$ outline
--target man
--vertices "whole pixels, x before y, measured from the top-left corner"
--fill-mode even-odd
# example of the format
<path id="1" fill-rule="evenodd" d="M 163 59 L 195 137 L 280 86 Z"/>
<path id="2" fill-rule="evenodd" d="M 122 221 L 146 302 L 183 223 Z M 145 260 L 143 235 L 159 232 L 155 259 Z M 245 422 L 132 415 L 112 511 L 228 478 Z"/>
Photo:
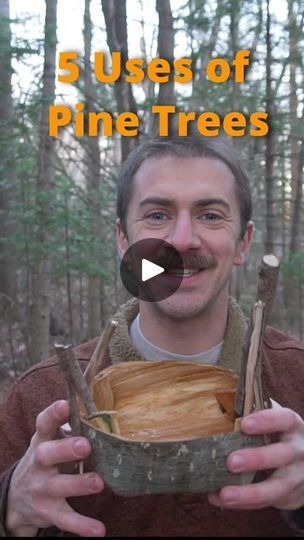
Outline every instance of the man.
<path id="1" fill-rule="evenodd" d="M 303 526 L 304 486 L 304 403 L 301 383 L 304 379 L 304 346 L 295 339 L 269 327 L 263 345 L 263 376 L 265 387 L 274 404 L 274 408 L 251 414 L 242 421 L 241 429 L 248 434 L 273 433 L 273 443 L 259 448 L 239 450 L 228 455 L 227 466 L 231 472 L 257 471 L 256 481 L 247 486 L 225 486 L 219 493 L 163 495 L 125 498 L 113 494 L 94 471 L 73 475 L 63 472 L 64 464 L 89 457 L 91 444 L 82 437 L 59 438 L 58 429 L 70 419 L 62 375 L 55 358 L 36 365 L 19 379 L 1 410 L 1 440 L 0 457 L 3 474 L 1 481 L 1 518 L 5 533 L 14 536 L 48 535 L 50 525 L 79 536 L 250 536 L 291 536 Z M 119 181 L 117 208 L 117 233 L 120 256 L 138 240 L 156 238 L 169 242 L 182 256 L 184 267 L 180 288 L 167 299 L 151 302 L 131 300 L 114 316 L 119 325 L 111 340 L 104 364 L 137 359 L 181 359 L 212 363 L 239 370 L 241 347 L 247 324 L 240 309 L 228 294 L 229 280 L 233 266 L 243 264 L 252 239 L 251 200 L 247 177 L 231 146 L 217 139 L 173 138 L 150 140 L 130 155 L 122 170 Z M 86 364 L 98 342 L 94 340 L 74 350 L 82 365 Z M 172 275 L 180 278 L 180 268 L 175 268 Z"/>

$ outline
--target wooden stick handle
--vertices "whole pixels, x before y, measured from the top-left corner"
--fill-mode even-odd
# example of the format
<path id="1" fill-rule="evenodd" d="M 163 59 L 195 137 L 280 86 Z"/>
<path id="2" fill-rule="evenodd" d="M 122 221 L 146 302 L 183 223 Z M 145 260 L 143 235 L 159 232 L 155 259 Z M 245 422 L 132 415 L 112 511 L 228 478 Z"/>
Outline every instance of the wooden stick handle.
<path id="1" fill-rule="evenodd" d="M 114 331 L 119 324 L 115 321 L 110 319 L 106 325 L 104 330 L 96 347 L 93 353 L 88 365 L 85 370 L 84 375 L 86 381 L 89 387 L 90 387 L 94 378 L 101 368 L 103 358 L 111 338 Z"/>
<path id="2" fill-rule="evenodd" d="M 258 287 L 256 301 L 260 300 L 265 303 L 265 313 L 264 326 L 265 326 L 270 314 L 275 296 L 276 291 L 279 272 L 280 263 L 276 256 L 272 254 L 268 254 L 263 257 L 261 264 L 258 271 L 259 280 L 258 281 Z"/>
<path id="3" fill-rule="evenodd" d="M 69 389 L 69 394 L 73 396 L 76 395 L 80 398 L 85 407 L 87 415 L 90 415 L 96 412 L 96 407 L 94 403 L 77 359 L 75 356 L 73 349 L 71 345 L 65 346 L 56 344 L 55 349 L 60 366 L 64 374 L 67 385 Z"/>
<path id="4" fill-rule="evenodd" d="M 72 347 L 71 345 L 66 346 L 60 345 L 55 345 L 55 349 L 59 364 L 63 372 L 66 382 L 68 390 L 69 401 L 71 409 L 71 420 L 72 434 L 77 435 L 81 434 L 81 426 L 78 400 L 80 400 L 85 408 L 86 412 L 86 417 L 96 417 L 95 423 L 97 427 L 106 432 L 110 432 L 111 428 L 109 427 L 110 421 L 106 422 L 102 417 L 102 414 L 96 415 L 97 409 L 90 392 L 90 388 L 88 386 Z"/>
<path id="5" fill-rule="evenodd" d="M 265 314 L 265 304 L 260 300 L 254 304 L 253 323 L 253 330 L 251 338 L 247 363 L 246 369 L 245 388 L 244 403 L 243 416 L 249 415 L 252 411 L 256 396 L 255 384 L 256 372 L 261 341 L 263 325 L 263 321 Z"/>
<path id="6" fill-rule="evenodd" d="M 260 397 L 259 402 L 265 406 L 264 400 L 261 396 L 262 392 L 261 367 L 261 350 L 265 329 L 274 299 L 276 290 L 280 263 L 276 256 L 272 254 L 268 254 L 263 256 L 261 264 L 258 271 L 258 285 L 256 298 L 256 302 L 261 301 L 265 308 L 260 331 L 258 351 L 255 353 L 256 357 L 255 374 L 254 381 L 256 381 L 255 386 L 255 395 L 257 398 L 257 389 L 259 389 Z M 251 341 L 254 328 L 254 309 L 253 307 L 250 319 L 242 350 L 242 354 L 240 376 L 238 388 L 236 393 L 235 404 L 235 412 L 237 417 L 243 416 L 244 412 L 245 392 L 247 373 L 249 354 Z"/>

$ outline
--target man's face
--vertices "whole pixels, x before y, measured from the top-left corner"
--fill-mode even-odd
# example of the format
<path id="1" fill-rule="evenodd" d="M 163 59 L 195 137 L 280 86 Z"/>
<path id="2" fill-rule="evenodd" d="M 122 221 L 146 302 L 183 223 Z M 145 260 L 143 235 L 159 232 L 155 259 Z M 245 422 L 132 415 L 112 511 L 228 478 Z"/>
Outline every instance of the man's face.
<path id="1" fill-rule="evenodd" d="M 157 303 L 158 308 L 168 315 L 179 319 L 197 316 L 216 305 L 224 307 L 228 293 L 228 285 L 232 267 L 243 263 L 252 237 L 252 225 L 248 225 L 244 238 L 240 239 L 240 207 L 236 192 L 235 180 L 229 168 L 220 160 L 205 157 L 187 158 L 162 157 L 149 159 L 143 163 L 137 172 L 134 180 L 133 193 L 128 209 L 126 223 L 127 237 L 124 236 L 120 223 L 118 223 L 118 243 L 121 256 L 125 253 L 126 249 L 135 242 L 148 238 L 158 238 L 172 244 L 185 260 L 184 275 L 179 289 L 167 299 Z M 210 264 L 208 268 L 200 269 L 200 265 L 189 261 L 200 261 L 199 257 L 206 257 Z"/>

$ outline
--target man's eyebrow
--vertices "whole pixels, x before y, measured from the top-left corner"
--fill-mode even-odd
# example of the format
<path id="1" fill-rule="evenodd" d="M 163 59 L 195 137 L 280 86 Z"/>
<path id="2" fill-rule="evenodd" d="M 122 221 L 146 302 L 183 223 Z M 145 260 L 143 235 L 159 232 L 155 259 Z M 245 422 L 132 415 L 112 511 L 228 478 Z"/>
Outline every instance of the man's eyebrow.
<path id="1" fill-rule="evenodd" d="M 230 204 L 226 200 L 219 197 L 209 197 L 211 198 L 206 198 L 198 199 L 195 203 L 196 206 L 201 207 L 205 207 L 215 205 L 220 205 L 224 207 L 228 210 L 232 209 L 231 208 Z"/>
<path id="2" fill-rule="evenodd" d="M 205 207 L 213 205 L 220 205 L 224 207 L 228 210 L 232 209 L 231 208 L 230 204 L 224 199 L 220 197 L 205 197 L 207 198 L 202 198 L 195 201 L 195 207 Z M 172 206 L 175 204 L 173 199 L 169 199 L 164 197 L 154 196 L 149 196 L 142 200 L 138 206 L 143 207 L 150 204 L 163 206 L 167 207 Z"/>
<path id="3" fill-rule="evenodd" d="M 173 200 L 157 196 L 149 196 L 142 200 L 139 205 L 141 207 L 145 206 L 149 204 L 155 204 L 163 206 L 170 206 L 174 204 L 174 202 Z"/>

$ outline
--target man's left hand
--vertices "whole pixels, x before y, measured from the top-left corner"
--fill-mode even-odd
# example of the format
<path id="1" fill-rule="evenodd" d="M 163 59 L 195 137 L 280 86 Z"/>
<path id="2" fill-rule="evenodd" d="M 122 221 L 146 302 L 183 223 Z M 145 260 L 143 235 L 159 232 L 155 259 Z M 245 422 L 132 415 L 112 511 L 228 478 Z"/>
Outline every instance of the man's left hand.
<path id="1" fill-rule="evenodd" d="M 270 469 L 274 471 L 266 480 L 242 486 L 226 486 L 217 493 L 208 495 L 209 503 L 223 508 L 240 509 L 258 509 L 271 506 L 283 510 L 294 510 L 304 506 L 304 421 L 298 414 L 273 402 L 273 408 L 253 413 L 244 418 L 241 425 L 242 431 L 248 435 L 274 433 L 279 434 L 278 442 L 260 447 L 244 449 L 231 452 L 227 459 L 227 467 L 231 472 L 240 473 L 252 471 L 260 471 Z"/>

